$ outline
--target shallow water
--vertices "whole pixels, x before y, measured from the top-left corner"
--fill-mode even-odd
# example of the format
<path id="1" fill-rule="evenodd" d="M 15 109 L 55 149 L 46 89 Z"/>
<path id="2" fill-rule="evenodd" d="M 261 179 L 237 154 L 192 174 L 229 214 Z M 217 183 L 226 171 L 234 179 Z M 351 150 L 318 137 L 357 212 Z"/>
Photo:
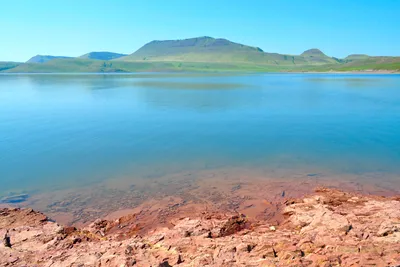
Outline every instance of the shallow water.
<path id="1" fill-rule="evenodd" d="M 142 74 L 50 75 L 46 74 L 26 75 L 0 75 L 0 197 L 25 193 L 32 195 L 67 189 L 77 190 L 102 183 L 142 179 L 155 179 L 185 172 L 194 173 L 201 171 L 239 169 L 245 173 L 282 171 L 313 176 L 333 175 L 356 176 L 359 182 L 375 181 L 399 191 L 400 157 L 400 75 L 310 74 L 254 74 L 232 75 L 231 74 Z"/>

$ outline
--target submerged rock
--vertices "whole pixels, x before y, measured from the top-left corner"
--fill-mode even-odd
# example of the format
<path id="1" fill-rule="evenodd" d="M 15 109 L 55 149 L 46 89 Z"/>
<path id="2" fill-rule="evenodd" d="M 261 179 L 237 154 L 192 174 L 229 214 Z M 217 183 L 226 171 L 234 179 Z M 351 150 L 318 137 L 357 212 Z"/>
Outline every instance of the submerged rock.
<path id="1" fill-rule="evenodd" d="M 20 194 L 18 195 L 8 196 L 1 199 L 0 198 L 0 203 L 8 204 L 12 204 L 24 202 L 29 198 L 29 195 L 27 194 Z"/>

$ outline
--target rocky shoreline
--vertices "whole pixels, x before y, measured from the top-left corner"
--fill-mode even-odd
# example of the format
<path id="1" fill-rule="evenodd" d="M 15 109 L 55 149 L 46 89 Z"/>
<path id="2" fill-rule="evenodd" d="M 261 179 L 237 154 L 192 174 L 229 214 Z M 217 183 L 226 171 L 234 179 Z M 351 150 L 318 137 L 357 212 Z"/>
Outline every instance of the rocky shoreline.
<path id="1" fill-rule="evenodd" d="M 43 214 L 29 209 L 7 208 L 0 209 L 0 233 L 2 241 L 0 245 L 0 266 L 205 266 L 400 266 L 400 197 L 383 197 L 343 192 L 335 189 L 319 188 L 314 193 L 300 199 L 289 199 L 277 204 L 281 219 L 257 220 L 247 217 L 240 213 L 222 213 L 215 210 L 192 211 L 192 216 L 169 218 L 168 227 L 160 226 L 148 227 L 150 218 L 142 218 L 139 211 L 112 220 L 98 219 L 84 228 L 76 228 L 72 226 L 61 226 Z"/>

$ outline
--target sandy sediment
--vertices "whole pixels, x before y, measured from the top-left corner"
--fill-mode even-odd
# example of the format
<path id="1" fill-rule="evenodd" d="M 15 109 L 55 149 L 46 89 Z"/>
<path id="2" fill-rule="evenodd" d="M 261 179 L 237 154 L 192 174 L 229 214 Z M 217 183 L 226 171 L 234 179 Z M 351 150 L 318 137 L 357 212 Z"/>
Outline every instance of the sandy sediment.
<path id="1" fill-rule="evenodd" d="M 207 210 L 193 204 L 173 207 L 175 216 L 165 216 L 166 224 L 153 224 L 154 218 L 162 218 L 169 206 L 149 204 L 147 212 L 140 210 L 125 210 L 127 214 L 118 218 L 98 219 L 84 228 L 60 225 L 50 220 L 44 214 L 28 209 L 15 209 L 5 208 L 0 210 L 0 231 L 2 242 L 0 246 L 0 266 L 7 266 L 396 266 L 400 265 L 400 197 L 388 197 L 368 196 L 356 193 L 348 193 L 333 189 L 319 188 L 313 193 L 301 198 L 290 198 L 276 203 L 278 216 L 260 220 L 246 216 L 238 212 L 221 212 L 217 210 Z"/>
<path id="2" fill-rule="evenodd" d="M 391 196 L 400 194 L 400 185 L 397 178 L 390 182 L 386 182 L 378 177 L 363 176 L 361 180 L 358 176 L 328 175 L 303 172 L 294 173 L 290 172 L 253 172 L 238 170 L 229 170 L 179 173 L 153 179 L 138 179 L 129 177 L 125 180 L 116 179 L 108 182 L 77 189 L 63 190 L 31 195 L 25 202 L 12 205 L 16 207 L 29 207 L 43 212 L 52 219 L 62 224 L 82 227 L 86 226 L 98 218 L 106 218 L 115 219 L 127 214 L 140 212 L 141 218 L 153 217 L 153 224 L 170 227 L 169 221 L 179 214 L 185 214 L 189 217 L 194 216 L 202 211 L 235 212 L 243 213 L 249 218 L 260 220 L 269 220 L 275 216 L 278 221 L 281 215 L 277 203 L 281 203 L 290 198 L 299 198 L 312 193 L 314 188 L 322 186 L 369 195 L 380 195 Z M 162 209 L 163 213 L 159 216 L 154 216 L 157 209 Z"/>

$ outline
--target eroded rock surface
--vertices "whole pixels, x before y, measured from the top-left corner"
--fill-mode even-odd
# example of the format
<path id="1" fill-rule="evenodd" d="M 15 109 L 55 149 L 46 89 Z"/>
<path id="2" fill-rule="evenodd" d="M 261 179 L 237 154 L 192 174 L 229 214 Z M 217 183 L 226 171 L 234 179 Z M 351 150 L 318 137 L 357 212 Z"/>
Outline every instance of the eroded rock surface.
<path id="1" fill-rule="evenodd" d="M 82 229 L 61 226 L 47 219 L 46 215 L 25 209 L 0 209 L 0 236 L 3 241 L 0 245 L 0 266 L 235 266 L 400 266 L 400 199 L 358 195 L 327 189 L 318 189 L 314 194 L 302 199 L 289 200 L 281 204 L 284 221 L 279 225 L 274 225 L 272 221 L 252 221 L 239 214 L 220 214 L 213 212 L 203 212 L 196 218 L 180 218 L 170 221 L 171 227 L 165 228 L 155 228 L 144 233 L 136 230 L 140 222 L 137 215 L 133 214 L 114 221 L 97 220 L 87 227 Z"/>

